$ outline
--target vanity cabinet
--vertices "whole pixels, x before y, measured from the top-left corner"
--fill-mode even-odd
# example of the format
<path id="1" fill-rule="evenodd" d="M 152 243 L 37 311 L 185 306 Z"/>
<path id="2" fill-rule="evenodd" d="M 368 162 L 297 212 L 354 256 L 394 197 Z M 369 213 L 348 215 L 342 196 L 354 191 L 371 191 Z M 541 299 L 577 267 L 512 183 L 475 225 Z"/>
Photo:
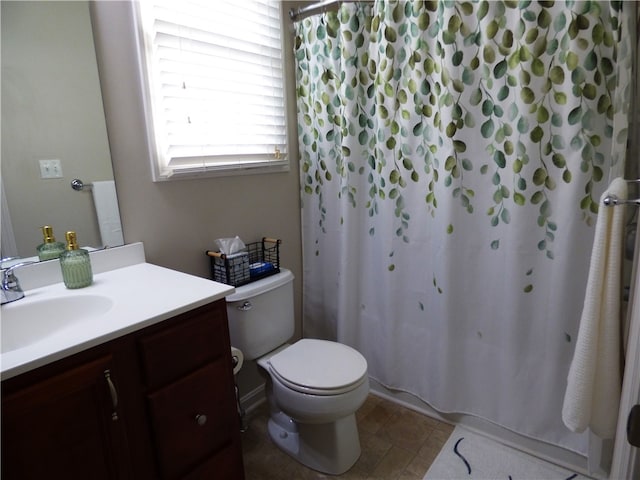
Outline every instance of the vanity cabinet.
<path id="1" fill-rule="evenodd" d="M 236 407 L 225 302 L 221 300 L 2 382 L 2 478 L 18 480 L 51 478 L 78 479 L 243 479 L 239 420 Z"/>

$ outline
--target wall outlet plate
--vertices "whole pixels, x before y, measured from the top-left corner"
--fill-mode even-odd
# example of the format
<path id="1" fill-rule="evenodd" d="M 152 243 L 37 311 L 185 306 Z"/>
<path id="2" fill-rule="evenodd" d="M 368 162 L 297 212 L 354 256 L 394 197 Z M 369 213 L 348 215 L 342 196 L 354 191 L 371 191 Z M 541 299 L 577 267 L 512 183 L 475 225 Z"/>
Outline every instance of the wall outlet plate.
<path id="1" fill-rule="evenodd" d="M 63 176 L 61 165 L 61 161 L 58 159 L 49 159 L 45 160 L 39 160 L 41 179 L 55 178 L 62 178 Z"/>

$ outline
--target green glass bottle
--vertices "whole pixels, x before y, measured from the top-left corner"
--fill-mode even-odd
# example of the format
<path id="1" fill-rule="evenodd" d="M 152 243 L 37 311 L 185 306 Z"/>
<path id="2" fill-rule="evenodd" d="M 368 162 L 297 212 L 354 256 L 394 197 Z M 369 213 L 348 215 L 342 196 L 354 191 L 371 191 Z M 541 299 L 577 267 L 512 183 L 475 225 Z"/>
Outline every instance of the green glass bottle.
<path id="1" fill-rule="evenodd" d="M 67 242 L 66 250 L 60 255 L 60 264 L 64 283 L 67 288 L 72 289 L 82 288 L 91 285 L 93 281 L 93 277 L 89 252 L 87 250 L 78 248 L 75 231 L 68 231 L 65 235 Z"/>
<path id="2" fill-rule="evenodd" d="M 41 261 L 59 258 L 59 257 L 65 250 L 65 243 L 56 241 L 54 236 L 52 226 L 44 226 L 41 227 L 43 234 L 43 243 L 37 247 L 37 251 L 40 262 Z"/>

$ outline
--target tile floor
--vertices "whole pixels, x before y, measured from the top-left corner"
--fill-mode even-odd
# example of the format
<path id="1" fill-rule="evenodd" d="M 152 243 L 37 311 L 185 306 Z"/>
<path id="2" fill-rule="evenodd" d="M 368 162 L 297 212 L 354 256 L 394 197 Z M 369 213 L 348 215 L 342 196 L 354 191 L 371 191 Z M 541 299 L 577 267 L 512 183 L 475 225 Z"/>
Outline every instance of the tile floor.
<path id="1" fill-rule="evenodd" d="M 379 397 L 370 394 L 365 403 L 357 413 L 362 453 L 355 465 L 345 474 L 338 476 L 325 475 L 302 466 L 277 448 L 269 439 L 267 431 L 268 409 L 265 403 L 248 415 L 246 421 L 249 427 L 242 437 L 245 472 L 246 480 L 305 480 L 309 479 L 390 480 L 421 480 L 453 430 L 453 426 L 438 421 Z"/>

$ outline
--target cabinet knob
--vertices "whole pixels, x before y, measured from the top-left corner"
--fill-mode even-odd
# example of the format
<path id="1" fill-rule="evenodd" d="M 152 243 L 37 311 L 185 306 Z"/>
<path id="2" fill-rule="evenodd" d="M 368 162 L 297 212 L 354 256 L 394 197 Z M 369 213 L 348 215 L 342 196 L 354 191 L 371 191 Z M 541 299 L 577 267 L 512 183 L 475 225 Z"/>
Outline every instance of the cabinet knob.
<path id="1" fill-rule="evenodd" d="M 198 414 L 195 416 L 195 420 L 198 425 L 199 426 L 203 426 L 206 424 L 207 420 L 207 416 L 204 414 Z"/>

